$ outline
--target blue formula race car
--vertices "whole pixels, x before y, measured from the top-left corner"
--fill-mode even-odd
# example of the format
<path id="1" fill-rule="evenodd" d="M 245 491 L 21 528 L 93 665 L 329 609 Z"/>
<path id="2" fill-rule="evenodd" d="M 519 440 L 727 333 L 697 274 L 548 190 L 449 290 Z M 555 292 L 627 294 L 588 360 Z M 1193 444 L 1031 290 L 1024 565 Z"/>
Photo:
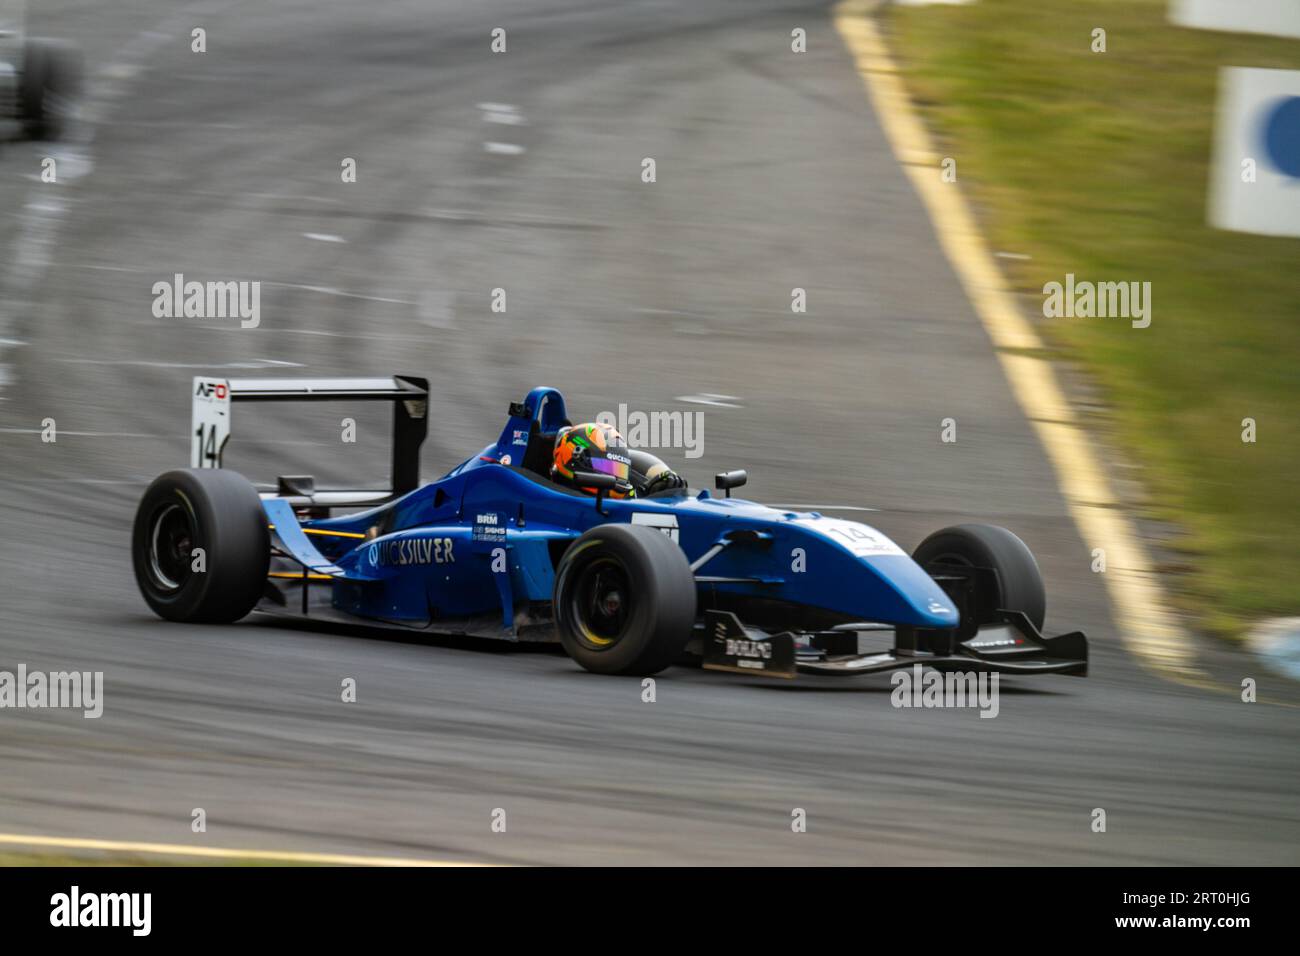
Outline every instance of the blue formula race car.
<path id="1" fill-rule="evenodd" d="M 560 392 L 541 386 L 511 405 L 500 437 L 435 481 L 419 484 L 419 451 L 427 431 L 429 397 L 426 379 L 399 378 L 306 380 L 194 379 L 192 468 L 161 474 L 144 493 L 133 527 L 133 565 L 140 590 L 152 610 L 171 621 L 230 623 L 256 610 L 308 619 L 519 641 L 557 641 L 578 664 L 597 673 L 643 675 L 692 658 L 710 669 L 789 678 L 798 672 L 850 676 L 924 664 L 948 670 L 1085 675 L 1088 643 L 1080 632 L 1044 638 L 1045 594 L 1036 562 L 1022 540 L 1001 527 L 967 524 L 935 532 L 910 555 L 873 527 L 821 514 L 768 507 L 730 496 L 747 478 L 742 470 L 717 475 L 717 495 L 676 486 L 644 496 L 614 497 L 615 476 L 595 471 L 577 473 L 574 486 L 551 480 L 556 437 L 571 424 Z M 219 466 L 231 429 L 231 405 L 249 401 L 342 401 L 381 401 L 393 404 L 392 488 L 381 491 L 322 490 L 310 476 L 280 476 L 276 492 L 260 492 L 242 476 Z"/>

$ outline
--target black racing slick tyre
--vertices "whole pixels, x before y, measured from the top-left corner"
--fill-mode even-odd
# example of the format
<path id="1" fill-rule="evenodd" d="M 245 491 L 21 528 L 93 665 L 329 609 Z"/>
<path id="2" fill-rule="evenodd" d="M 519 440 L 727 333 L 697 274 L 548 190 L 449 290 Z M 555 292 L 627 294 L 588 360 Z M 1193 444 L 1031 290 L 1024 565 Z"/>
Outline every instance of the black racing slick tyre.
<path id="1" fill-rule="evenodd" d="M 73 45 L 53 40 L 31 39 L 25 44 L 18 93 L 18 107 L 26 133 L 34 139 L 57 140 L 66 135 L 81 94 L 83 69 L 80 51 Z"/>
<path id="2" fill-rule="evenodd" d="M 253 609 L 264 591 L 270 558 L 270 539 L 268 521 L 255 487 L 239 473 L 216 469 L 171 470 L 153 481 L 138 506 L 133 529 L 132 554 L 136 582 L 146 602 L 162 618 L 176 622 L 229 623 L 241 619 Z"/>
<path id="3" fill-rule="evenodd" d="M 952 564 L 991 569 L 995 571 L 998 585 L 997 608 L 1023 612 L 1041 633 L 1045 621 L 1046 599 L 1045 587 L 1036 561 L 1030 550 L 1018 536 L 1003 527 L 980 524 L 966 524 L 943 529 L 928 536 L 915 550 L 912 558 L 928 572 L 933 565 Z"/>
<path id="4" fill-rule="evenodd" d="M 674 541 L 661 531 L 638 525 L 610 524 L 591 529 L 578 538 L 564 553 L 557 572 L 554 593 L 554 614 L 560 640 L 568 655 L 587 670 L 600 674 L 647 675 L 660 671 L 680 657 L 692 633 L 696 612 L 696 591 L 693 573 L 683 552 Z"/>

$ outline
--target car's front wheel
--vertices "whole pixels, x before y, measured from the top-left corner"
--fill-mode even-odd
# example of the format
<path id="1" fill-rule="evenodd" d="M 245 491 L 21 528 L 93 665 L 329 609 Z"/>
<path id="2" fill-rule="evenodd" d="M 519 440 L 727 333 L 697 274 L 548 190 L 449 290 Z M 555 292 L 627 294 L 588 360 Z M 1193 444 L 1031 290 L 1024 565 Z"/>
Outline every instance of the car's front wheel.
<path id="1" fill-rule="evenodd" d="M 670 665 L 681 655 L 691 635 L 696 613 L 696 593 L 693 573 L 681 548 L 662 532 L 644 526 L 612 524 L 591 529 L 576 540 L 565 553 L 558 567 L 554 593 L 554 616 L 562 645 L 570 656 L 586 670 L 604 674 L 653 674 Z"/>
<path id="2" fill-rule="evenodd" d="M 270 556 L 269 524 L 256 489 L 239 473 L 210 469 L 191 469 L 166 472 L 149 485 L 138 507 L 133 528 L 132 557 L 137 584 L 148 605 L 163 619 L 184 622 L 227 623 L 241 619 L 253 609 L 264 591 Z"/>
<path id="3" fill-rule="evenodd" d="M 943 567 L 980 568 L 995 571 L 995 592 L 987 597 L 984 603 L 991 606 L 980 608 L 982 616 L 999 609 L 1023 612 L 1040 632 L 1044 626 L 1046 603 L 1045 587 L 1034 556 L 1022 540 L 1012 532 L 1002 527 L 982 524 L 966 524 L 946 528 L 929 535 L 916 549 L 912 558 L 930 574 Z M 976 623 L 987 623 L 991 618 L 986 618 Z"/>

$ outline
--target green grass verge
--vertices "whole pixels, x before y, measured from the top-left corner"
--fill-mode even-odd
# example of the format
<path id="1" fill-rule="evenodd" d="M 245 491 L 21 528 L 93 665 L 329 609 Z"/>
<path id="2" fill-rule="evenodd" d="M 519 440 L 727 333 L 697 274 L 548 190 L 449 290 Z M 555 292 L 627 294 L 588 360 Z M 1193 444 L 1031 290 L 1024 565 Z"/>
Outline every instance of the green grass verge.
<path id="1" fill-rule="evenodd" d="M 956 157 L 959 181 L 974 201 L 996 248 L 1032 256 L 1007 266 L 1014 285 L 1040 295 L 1043 285 L 1073 272 L 1077 279 L 1152 282 L 1152 325 L 1138 330 L 1122 319 L 1057 319 L 1047 323 L 1047 338 L 1065 355 L 1078 360 L 1100 386 L 1109 408 L 1105 427 L 1141 468 L 1150 513 L 1185 530 L 1174 545 L 1187 555 L 1172 591 L 1211 631 L 1236 636 L 1250 620 L 1274 613 L 1300 613 L 1300 274 L 1300 241 L 1221 232 L 1206 225 L 1206 201 L 1219 66 L 1300 68 L 1300 41 L 1189 30 L 1167 23 L 1168 0 L 981 0 L 973 6 L 891 9 L 885 22 L 911 91 L 946 155 Z M 1241 442 L 1242 418 L 1258 422 L 1257 443 Z M 1091 53 L 1092 30 L 1106 29 L 1107 53 Z"/>

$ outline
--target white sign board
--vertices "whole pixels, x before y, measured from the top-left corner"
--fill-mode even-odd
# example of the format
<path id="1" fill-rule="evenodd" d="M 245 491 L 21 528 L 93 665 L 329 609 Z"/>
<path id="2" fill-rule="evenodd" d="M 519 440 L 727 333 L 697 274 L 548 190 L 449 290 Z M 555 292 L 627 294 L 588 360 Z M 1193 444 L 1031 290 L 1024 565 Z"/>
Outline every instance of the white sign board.
<path id="1" fill-rule="evenodd" d="M 1210 177 L 1209 221 L 1221 229 L 1280 236 L 1300 236 L 1300 71 L 1226 67 L 1221 69 L 1214 156 Z"/>
<path id="2" fill-rule="evenodd" d="M 672 514 L 665 514 L 642 512 L 634 512 L 631 517 L 631 523 L 649 527 L 659 530 L 676 543 L 679 539 L 679 530 L 677 516 Z"/>
<path id="3" fill-rule="evenodd" d="M 191 468 L 220 468 L 224 447 L 229 438 L 231 423 L 230 417 L 231 399 L 229 383 L 224 379 L 194 377 L 192 391 Z"/>
<path id="4" fill-rule="evenodd" d="M 1300 0 L 1171 0 L 1170 21 L 1181 26 L 1223 31 L 1255 33 L 1289 37 L 1300 37 Z"/>

